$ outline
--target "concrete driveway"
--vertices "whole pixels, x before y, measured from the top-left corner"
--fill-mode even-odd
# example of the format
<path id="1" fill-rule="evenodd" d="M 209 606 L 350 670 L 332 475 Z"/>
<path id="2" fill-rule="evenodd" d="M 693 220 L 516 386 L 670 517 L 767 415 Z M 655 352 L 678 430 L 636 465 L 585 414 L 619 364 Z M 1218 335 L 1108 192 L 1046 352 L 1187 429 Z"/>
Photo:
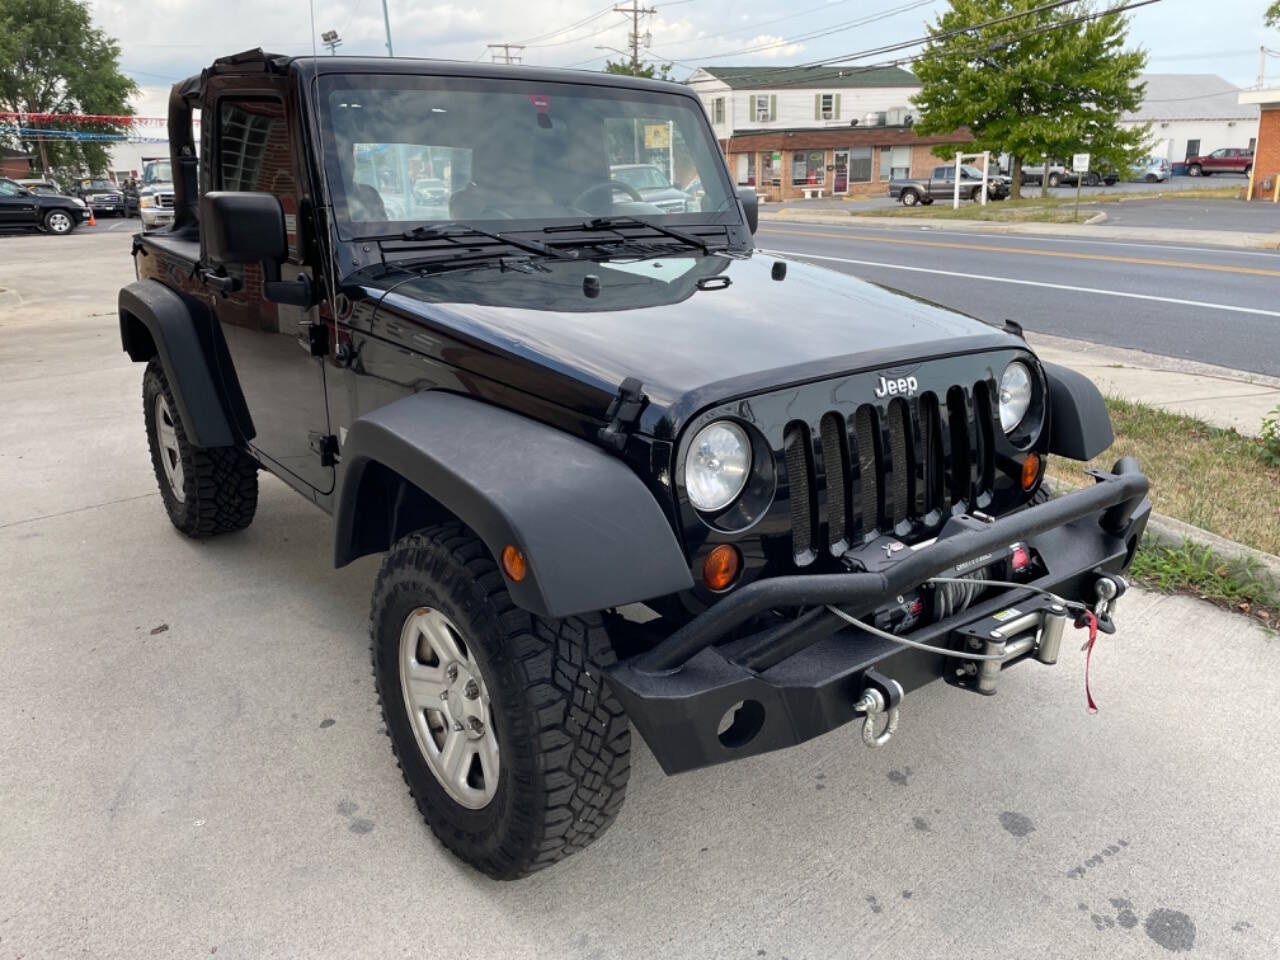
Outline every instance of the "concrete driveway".
<path id="1" fill-rule="evenodd" d="M 327 519 L 277 482 L 265 478 L 257 520 L 246 533 L 203 544 L 182 539 L 166 522 L 147 458 L 140 407 L 140 371 L 118 350 L 114 287 L 131 276 L 127 235 L 83 233 L 66 238 L 0 238 L 0 287 L 19 291 L 24 302 L 0 306 L 0 798 L 0 958 L 298 957 L 569 958 L 1155 957 L 1272 958 L 1280 951 L 1280 754 L 1280 645 L 1254 624 L 1188 599 L 1132 594 L 1120 610 L 1121 634 L 1100 641 L 1091 678 L 1100 713 L 1086 714 L 1078 633 L 1054 669 L 1030 663 L 1008 674 L 992 700 L 938 686 L 906 700 L 901 732 L 883 751 L 864 750 L 851 727 L 791 751 L 668 779 L 637 739 L 629 800 L 614 828 L 589 851 L 526 881 L 497 885 L 459 865 L 435 843 L 408 799 L 381 728 L 369 673 L 365 624 L 374 559 L 332 571 Z"/>

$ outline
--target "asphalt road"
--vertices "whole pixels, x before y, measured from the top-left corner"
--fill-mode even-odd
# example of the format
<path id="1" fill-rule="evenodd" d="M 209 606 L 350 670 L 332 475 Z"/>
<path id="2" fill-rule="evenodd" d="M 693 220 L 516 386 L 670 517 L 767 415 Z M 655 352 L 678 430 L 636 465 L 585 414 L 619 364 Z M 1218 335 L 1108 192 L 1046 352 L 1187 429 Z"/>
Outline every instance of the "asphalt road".
<path id="1" fill-rule="evenodd" d="M 828 268 L 848 272 L 990 320 L 1016 319 L 1028 330 L 1147 351 L 1257 373 L 1280 376 L 1280 253 L 1126 242 L 974 233 L 929 226 L 827 225 L 765 221 L 756 242 L 767 250 L 796 254 Z"/>
<path id="2" fill-rule="evenodd" d="M 898 736 L 882 751 L 865 750 L 851 727 L 797 749 L 668 779 L 637 739 L 629 801 L 611 832 L 585 853 L 530 879 L 499 886 L 459 866 L 431 837 L 406 794 L 381 728 L 368 667 L 366 621 L 374 558 L 332 571 L 328 519 L 279 483 L 265 478 L 256 523 L 244 533 L 201 544 L 176 535 L 165 518 L 147 456 L 140 405 L 140 370 L 119 351 L 114 290 L 131 277 L 127 235 L 102 233 L 0 239 L 0 284 L 23 298 L 0 303 L 0 726 L 0 958 L 288 957 L 565 958 L 958 958 L 1274 958 L 1280 950 L 1280 754 L 1280 647 L 1254 623 L 1193 601 L 1132 591 L 1119 610 L 1120 634 L 1100 640 L 1091 675 L 1100 713 L 1086 714 L 1078 633 L 1053 669 L 1029 663 L 1006 674 L 994 699 L 937 686 L 907 698 Z"/>

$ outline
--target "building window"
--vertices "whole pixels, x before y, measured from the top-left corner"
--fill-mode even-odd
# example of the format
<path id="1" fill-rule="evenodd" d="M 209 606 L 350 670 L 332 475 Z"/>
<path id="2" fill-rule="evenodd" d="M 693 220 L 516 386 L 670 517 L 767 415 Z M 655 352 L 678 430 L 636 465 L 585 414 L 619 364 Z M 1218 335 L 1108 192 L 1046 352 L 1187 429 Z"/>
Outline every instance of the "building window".
<path id="1" fill-rule="evenodd" d="M 820 118 L 826 120 L 832 120 L 837 119 L 835 112 L 834 94 L 822 94 L 820 100 Z"/>
<path id="2" fill-rule="evenodd" d="M 716 125 L 723 125 L 725 118 L 725 97 L 716 97 L 713 102 L 713 123 Z"/>
<path id="3" fill-rule="evenodd" d="M 872 147 L 854 147 L 849 150 L 848 175 L 848 183 L 866 183 L 872 180 Z"/>
<path id="4" fill-rule="evenodd" d="M 736 154 L 736 181 L 738 185 L 747 186 L 756 186 L 755 171 L 755 153 L 750 153 Z"/>
<path id="5" fill-rule="evenodd" d="M 776 95 L 755 95 L 751 97 L 752 105 L 752 116 L 757 123 L 766 123 L 774 120 L 776 113 Z"/>
<path id="6" fill-rule="evenodd" d="M 890 147 L 886 146 L 880 148 L 879 173 L 879 180 L 886 181 L 893 179 L 903 179 L 910 176 L 911 154 L 911 146 L 904 146 Z"/>
<path id="7" fill-rule="evenodd" d="M 1200 150 L 1200 139 L 1188 139 L 1186 146 L 1186 150 L 1185 157 L 1189 158 L 1198 155 Z"/>
<path id="8" fill-rule="evenodd" d="M 793 152 L 792 173 L 792 184 L 799 186 L 811 186 L 824 184 L 825 174 L 825 152 L 821 150 L 811 150 Z"/>
<path id="9" fill-rule="evenodd" d="M 1256 144 L 1256 138 L 1251 137 L 1249 141 L 1248 148 L 1248 153 L 1252 154 L 1255 152 Z"/>

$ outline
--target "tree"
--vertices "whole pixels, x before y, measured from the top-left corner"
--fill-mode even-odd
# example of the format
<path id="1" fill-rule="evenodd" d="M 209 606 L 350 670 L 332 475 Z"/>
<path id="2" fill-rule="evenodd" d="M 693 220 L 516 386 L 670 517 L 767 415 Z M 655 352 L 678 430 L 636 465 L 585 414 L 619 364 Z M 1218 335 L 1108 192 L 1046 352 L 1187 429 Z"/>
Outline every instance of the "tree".
<path id="1" fill-rule="evenodd" d="M 0 111 L 45 114 L 85 114 L 123 116 L 134 114 L 128 99 L 137 91 L 136 83 L 119 71 L 120 48 L 114 39 L 92 26 L 88 8 L 75 0 L 0 0 Z M 108 146 L 102 142 L 49 139 L 0 129 L 0 142 L 39 154 L 45 169 L 62 167 L 97 174 L 107 171 L 109 160 Z M 62 124 L 57 127 L 97 133 L 121 133 L 126 128 L 117 124 Z"/>
<path id="2" fill-rule="evenodd" d="M 1045 0 L 952 0 L 951 7 L 928 28 L 933 39 L 914 68 L 923 88 L 914 101 L 922 115 L 915 125 L 916 134 L 941 134 L 967 127 L 974 139 L 973 149 L 1012 154 L 1013 197 L 1018 198 L 1022 159 L 1065 158 L 1076 152 L 1090 151 L 1093 160 L 1125 172 L 1147 148 L 1148 126 L 1125 129 L 1117 124 L 1122 114 L 1140 107 L 1146 86 L 1137 80 L 1146 62 L 1146 52 L 1124 49 L 1129 20 L 1118 13 L 1079 23 L 1066 23 L 1094 10 L 1086 5 L 1040 11 L 951 36 L 958 29 L 1043 6 Z M 954 145 L 940 145 L 932 151 L 942 158 L 954 153 Z"/>
<path id="3" fill-rule="evenodd" d="M 1267 26 L 1271 27 L 1280 28 L 1280 0 L 1275 0 L 1267 10 L 1265 16 Z"/>
<path id="4" fill-rule="evenodd" d="M 645 78 L 667 80 L 671 79 L 672 63 L 664 64 L 648 63 L 639 65 L 634 75 Z M 628 60 L 617 61 L 607 60 L 603 72 L 629 76 L 633 76 L 632 63 Z"/>

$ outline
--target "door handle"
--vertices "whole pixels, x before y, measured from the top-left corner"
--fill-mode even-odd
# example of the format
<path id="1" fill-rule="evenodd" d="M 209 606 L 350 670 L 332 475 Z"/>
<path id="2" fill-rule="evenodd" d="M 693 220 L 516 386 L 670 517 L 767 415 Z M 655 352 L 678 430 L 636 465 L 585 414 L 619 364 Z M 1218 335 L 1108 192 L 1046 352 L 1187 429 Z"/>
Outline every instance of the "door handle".
<path id="1" fill-rule="evenodd" d="M 223 294 L 238 291 L 241 287 L 241 282 L 239 278 L 221 275 L 207 269 L 201 269 L 200 274 L 202 283 Z"/>

